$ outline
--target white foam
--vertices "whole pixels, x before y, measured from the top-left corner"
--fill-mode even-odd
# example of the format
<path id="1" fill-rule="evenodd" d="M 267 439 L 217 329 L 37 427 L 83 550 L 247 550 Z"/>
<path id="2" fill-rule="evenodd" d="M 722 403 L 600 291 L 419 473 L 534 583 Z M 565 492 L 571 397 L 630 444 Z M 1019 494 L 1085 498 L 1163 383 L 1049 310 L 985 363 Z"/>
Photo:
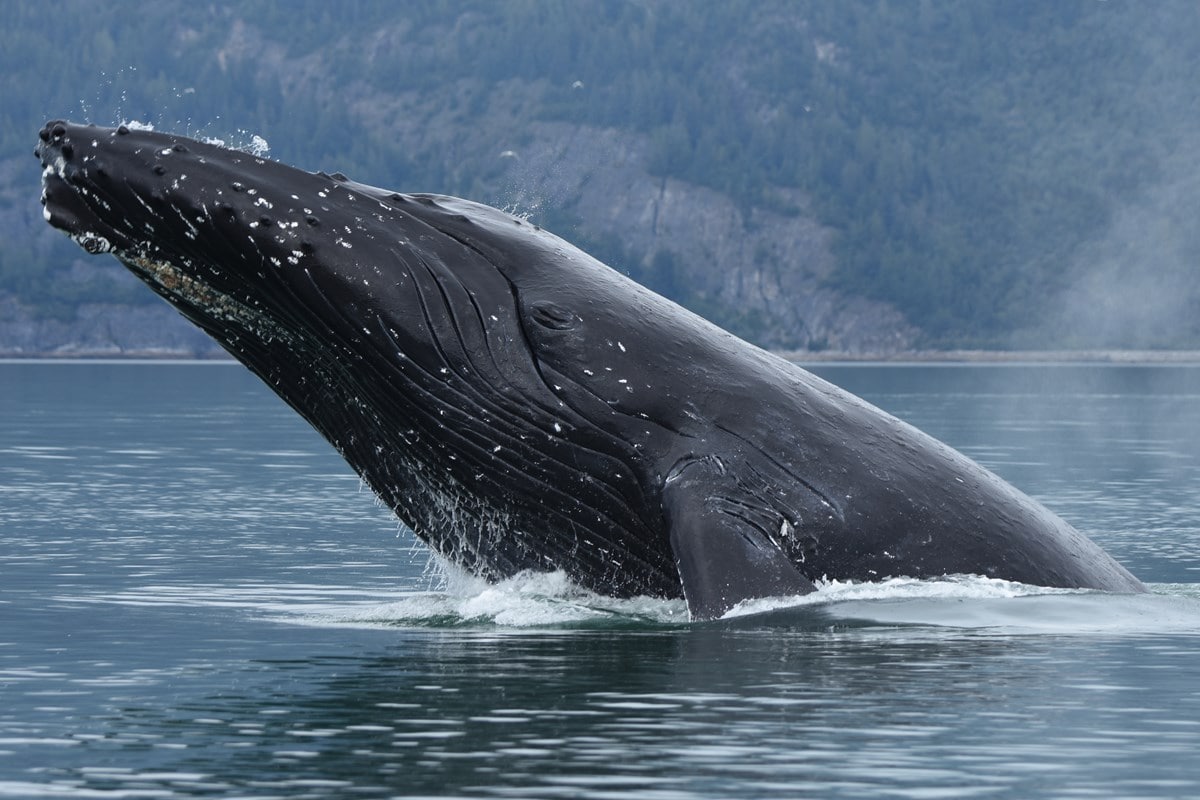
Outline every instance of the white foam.
<path id="1" fill-rule="evenodd" d="M 266 139 L 259 135 L 252 135 L 250 143 L 247 148 L 248 152 L 258 157 L 266 157 L 269 152 L 269 145 Z"/>
<path id="2" fill-rule="evenodd" d="M 746 601 L 738 605 L 724 616 L 729 619 L 765 613 L 787 608 L 833 604 L 851 601 L 892 601 L 918 598 L 927 599 L 975 599 L 1008 598 L 1039 594 L 1070 591 L 1037 587 L 991 578 L 964 575 L 928 580 L 908 578 L 893 578 L 877 582 L 865 582 L 826 580 L 816 582 L 817 592 L 805 595 L 763 598 Z"/>
<path id="3" fill-rule="evenodd" d="M 1108 635 L 1131 636 L 1166 634 L 1200 634 L 1200 596 L 1195 585 L 1152 585 L 1148 594 L 1117 594 L 1088 590 L 1055 589 L 968 576 L 926 581 L 897 580 L 882 583 L 839 586 L 827 594 L 825 612 L 835 618 L 880 626 L 911 626 L 929 629 L 963 629 L 974 633 L 1009 635 Z"/>
<path id="4" fill-rule="evenodd" d="M 600 596 L 579 587 L 561 572 L 541 573 L 528 571 L 494 585 L 456 570 L 448 569 L 445 574 L 444 590 L 406 593 L 402 597 L 385 603 L 332 609 L 316 614 L 307 614 L 296 621 L 314 624 L 389 626 L 495 625 L 501 627 L 526 628 L 608 621 L 633 620 L 662 624 L 677 624 L 689 621 L 684 602 L 644 597 L 621 599 Z"/>
<path id="5" fill-rule="evenodd" d="M 0 781 L 0 797 L 10 797 L 28 800 L 35 798 L 103 798 L 107 800 L 128 800 L 132 798 L 161 798 L 173 796 L 173 792 L 166 793 L 158 789 L 91 789 L 79 786 L 72 782 L 53 782 L 45 784 L 19 781 Z"/>

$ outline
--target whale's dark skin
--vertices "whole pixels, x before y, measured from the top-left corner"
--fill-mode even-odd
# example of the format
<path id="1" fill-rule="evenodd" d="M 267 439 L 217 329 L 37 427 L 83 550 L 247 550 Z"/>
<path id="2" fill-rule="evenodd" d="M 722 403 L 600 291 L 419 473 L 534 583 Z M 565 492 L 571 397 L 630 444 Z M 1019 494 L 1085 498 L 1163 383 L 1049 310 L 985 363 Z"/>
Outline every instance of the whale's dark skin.
<path id="1" fill-rule="evenodd" d="M 1142 584 L 1091 541 L 1027 496 L 957 452 L 850 394 L 713 326 L 534 225 L 486 206 L 450 197 L 390 192 L 179 136 L 54 122 L 42 129 L 36 154 L 43 164 L 45 218 L 91 252 L 110 252 L 262 379 L 321 433 L 412 530 L 442 556 L 481 576 L 497 580 L 525 570 L 561 570 L 584 587 L 606 595 L 684 597 L 694 618 L 717 617 L 745 599 L 807 593 L 819 579 L 857 580 L 975 574 L 1045 586 L 1140 592 Z"/>

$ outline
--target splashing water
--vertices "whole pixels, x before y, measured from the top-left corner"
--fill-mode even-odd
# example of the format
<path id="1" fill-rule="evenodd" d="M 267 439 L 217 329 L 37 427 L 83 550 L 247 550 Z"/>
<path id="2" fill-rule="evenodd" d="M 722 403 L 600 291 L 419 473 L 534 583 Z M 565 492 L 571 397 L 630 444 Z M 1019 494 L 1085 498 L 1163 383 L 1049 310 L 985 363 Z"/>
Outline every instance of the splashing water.
<path id="1" fill-rule="evenodd" d="M 816 592 L 803 596 L 765 598 L 742 603 L 715 623 L 741 626 L 812 625 L 819 628 L 844 627 L 893 628 L 897 626 L 1005 634 L 1135 634 L 1147 632 L 1200 633 L 1200 591 L 1194 584 L 1158 584 L 1150 595 L 1117 595 L 1094 591 L 1048 588 L 971 575 L 958 575 L 935 579 L 894 578 L 880 582 L 818 581 Z M 400 593 L 384 602 L 307 609 L 287 617 L 300 624 L 405 627 L 495 626 L 503 628 L 639 626 L 677 626 L 691 623 L 684 601 L 643 597 L 623 599 L 602 596 L 576 585 L 563 572 L 526 572 L 499 583 L 489 583 L 435 557 L 429 569 L 437 587 L 428 591 Z"/>

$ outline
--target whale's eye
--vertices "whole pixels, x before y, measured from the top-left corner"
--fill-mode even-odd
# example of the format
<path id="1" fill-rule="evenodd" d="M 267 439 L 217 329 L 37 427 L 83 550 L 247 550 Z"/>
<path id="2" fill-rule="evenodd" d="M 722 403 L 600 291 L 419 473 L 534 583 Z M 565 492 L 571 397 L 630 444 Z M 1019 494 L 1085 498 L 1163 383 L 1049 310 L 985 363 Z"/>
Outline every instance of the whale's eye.
<path id="1" fill-rule="evenodd" d="M 533 305 L 531 309 L 531 315 L 534 321 L 544 327 L 556 330 L 568 330 L 576 327 L 580 320 L 574 313 L 562 306 L 549 302 L 540 302 Z"/>

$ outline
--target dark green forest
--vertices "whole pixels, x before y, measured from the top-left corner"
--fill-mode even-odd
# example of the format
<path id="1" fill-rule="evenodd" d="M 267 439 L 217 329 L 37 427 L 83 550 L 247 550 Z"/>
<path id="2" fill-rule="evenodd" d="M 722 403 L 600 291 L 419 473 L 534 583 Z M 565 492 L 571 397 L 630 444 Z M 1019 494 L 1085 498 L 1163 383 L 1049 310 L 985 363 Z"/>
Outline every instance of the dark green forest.
<path id="1" fill-rule="evenodd" d="M 55 115 L 112 125 L 126 118 L 231 141 L 261 133 L 273 157 L 311 169 L 337 169 L 375 184 L 467 195 L 487 201 L 488 174 L 464 175 L 451 158 L 429 158 L 397 147 L 386 129 L 349 124 L 351 105 L 413 90 L 433 96 L 464 84 L 462 119 L 485 113 L 490 88 L 515 83 L 538 87 L 535 102 L 514 112 L 516 117 L 618 128 L 648 137 L 652 173 L 710 187 L 751 206 L 797 215 L 780 189 L 802 189 L 811 199 L 810 212 L 833 232 L 836 263 L 827 283 L 841 292 L 892 303 L 922 332 L 924 346 L 1198 346 L 1200 165 L 1200 6 L 1182 1 L 841 2 L 610 0 L 474 0 L 379 3 L 357 1 L 99 3 L 68 0 L 52 5 L 0 0 L 5 27 L 0 55 L 0 287 L 45 315 L 63 315 L 85 300 L 147 301 L 139 287 L 54 279 L 74 253 L 63 238 L 30 233 L 18 207 L 36 197 L 37 172 L 29 155 L 40 123 Z M 1158 282 L 1181 319 L 1165 324 L 1154 301 L 1110 342 L 1100 330 L 1047 329 L 1048 306 L 1079 282 L 1113 289 L 1114 297 L 1077 295 L 1082 306 L 1134 304 L 1143 284 Z M 570 213 L 549 207 L 542 221 L 572 239 Z M 405 46 L 365 46 L 390 29 Z M 661 287 L 687 303 L 686 287 Z M 596 246 L 619 259 L 619 246 L 582 242 Z"/>

